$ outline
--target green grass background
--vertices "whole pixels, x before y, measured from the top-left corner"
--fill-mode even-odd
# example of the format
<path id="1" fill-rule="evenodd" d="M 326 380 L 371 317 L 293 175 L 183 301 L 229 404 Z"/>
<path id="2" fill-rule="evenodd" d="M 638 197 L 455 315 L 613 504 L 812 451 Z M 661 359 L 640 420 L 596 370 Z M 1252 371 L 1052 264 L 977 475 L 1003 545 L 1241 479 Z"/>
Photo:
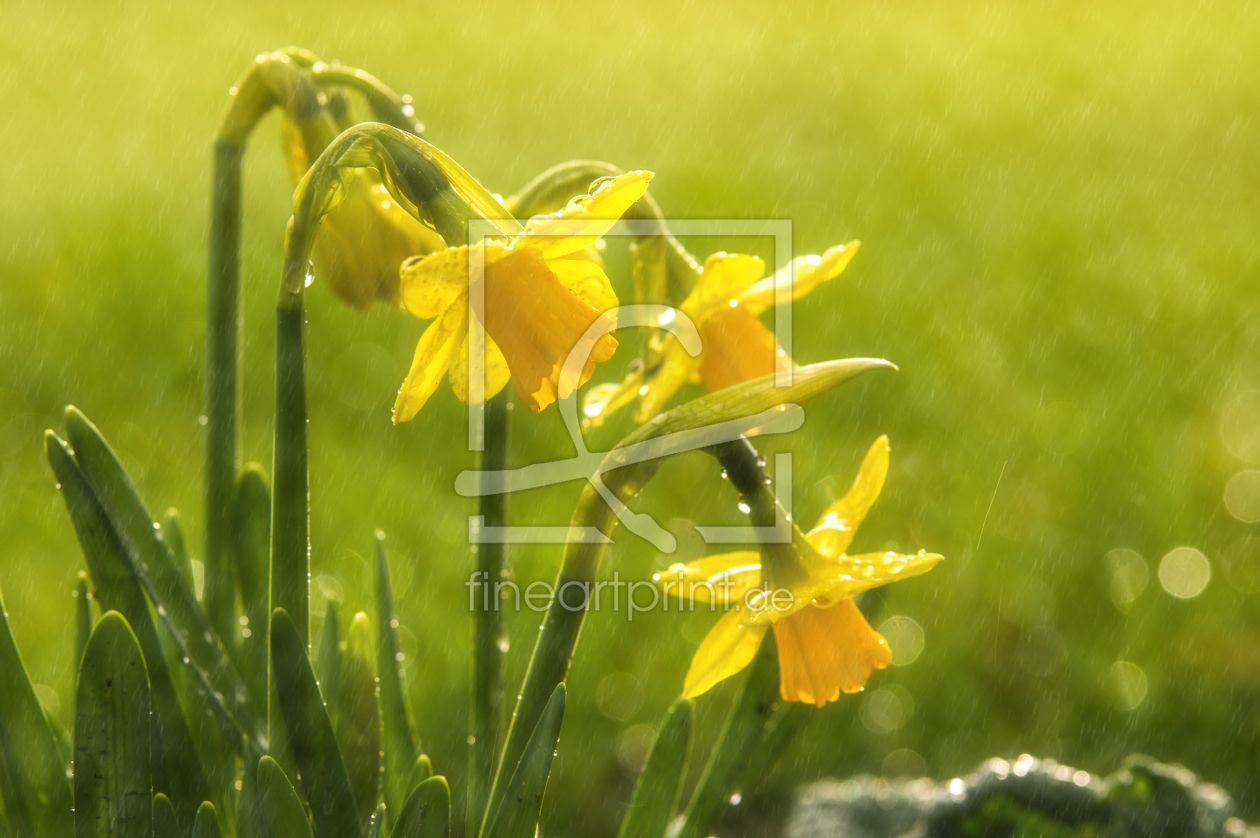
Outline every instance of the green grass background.
<path id="1" fill-rule="evenodd" d="M 81 407 L 113 441 L 153 509 L 180 508 L 192 543 L 199 541 L 203 305 L 210 139 L 230 86 L 258 52 L 294 44 L 369 70 L 413 97 L 430 139 L 501 194 L 566 158 L 597 158 L 658 173 L 652 189 L 669 215 L 792 219 L 798 253 L 861 237 L 864 246 L 845 276 L 796 306 L 794 353 L 801 363 L 854 355 L 889 357 L 903 370 L 858 381 L 812 405 L 802 431 L 766 449 L 795 451 L 796 516 L 808 523 L 848 484 L 866 446 L 885 431 L 894 445 L 890 480 L 854 548 L 928 548 L 947 557 L 931 574 L 881 591 L 874 623 L 906 614 L 923 626 L 927 646 L 915 664 L 875 674 L 867 693 L 829 704 L 775 770 L 749 787 L 743 811 L 774 820 L 795 782 L 881 769 L 889 752 L 911 748 L 935 777 L 960 775 L 985 756 L 1029 752 L 1105 773 L 1131 750 L 1184 762 L 1260 810 L 1260 598 L 1230 584 L 1243 560 L 1225 568 L 1229 545 L 1258 530 L 1231 517 L 1221 501 L 1228 478 L 1248 465 L 1231 456 L 1219 432 L 1223 406 L 1260 382 L 1260 124 L 1260 13 L 1245 4 L 671 4 L 289 4 L 30 3 L 6 3 L 0 46 L 0 585 L 31 675 L 70 704 L 72 587 L 82 560 L 39 444 L 68 402 Z M 313 590 L 339 592 L 350 610 L 367 606 L 372 530 L 388 531 L 417 723 L 436 768 L 462 783 L 468 667 L 466 501 L 453 494 L 454 475 L 469 466 L 462 407 L 444 387 L 413 423 L 392 429 L 388 409 L 424 325 L 396 311 L 350 312 L 317 286 L 309 302 Z M 627 727 L 660 721 L 712 616 L 603 614 L 589 618 L 570 677 L 571 699 L 545 815 L 557 834 L 609 833 L 633 788 L 615 753 Z M 259 129 L 245 167 L 245 456 L 269 464 L 274 297 L 289 196 L 273 115 Z M 734 494 L 698 452 L 670 461 L 636 504 L 662 519 L 737 524 Z M 1177 601 L 1155 579 L 1160 557 L 1181 544 L 1197 547 L 1212 561 L 1213 578 L 1201 597 Z M 514 411 L 514 463 L 570 455 L 558 415 Z M 1120 546 L 1144 556 L 1153 581 L 1125 614 L 1111 602 L 1106 552 Z M 580 485 L 514 497 L 512 521 L 563 524 Z M 622 530 L 602 570 L 640 579 L 669 560 Z M 642 685 L 641 706 L 624 722 L 601 713 L 597 687 L 614 672 Z M 1146 700 L 1131 713 L 1118 708 L 1107 673 L 1117 659 L 1137 663 L 1149 679 Z M 876 687 L 893 690 L 912 713 L 893 733 L 868 729 L 861 708 Z M 698 758 L 705 755 L 733 693 L 729 683 L 699 699 Z M 554 577 L 558 547 L 512 550 L 518 580 Z M 519 682 L 540 618 L 513 615 L 510 690 Z M 629 296 L 624 245 L 609 246 L 613 283 Z M 603 448 L 631 429 L 625 416 L 592 435 Z M 631 337 L 598 377 L 615 378 L 634 352 Z M 730 242 L 695 243 L 699 256 Z"/>

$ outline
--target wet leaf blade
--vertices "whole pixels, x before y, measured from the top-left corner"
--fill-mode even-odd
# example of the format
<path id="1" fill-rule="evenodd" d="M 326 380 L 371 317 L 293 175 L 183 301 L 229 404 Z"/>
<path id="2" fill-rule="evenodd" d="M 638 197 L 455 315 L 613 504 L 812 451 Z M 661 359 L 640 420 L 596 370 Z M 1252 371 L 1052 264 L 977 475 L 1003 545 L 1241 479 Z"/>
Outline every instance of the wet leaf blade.
<path id="1" fill-rule="evenodd" d="M 265 834 L 269 836 L 282 836 L 286 838 L 315 838 L 301 802 L 281 767 L 270 757 L 263 756 L 257 765 L 257 782 L 259 793 L 259 807 Z"/>
<path id="2" fill-rule="evenodd" d="M 271 647 L 278 701 L 283 713 L 290 746 L 298 767 L 307 800 L 310 801 L 316 838 L 340 838 L 360 834 L 360 824 L 349 776 L 303 642 L 292 620 L 282 608 L 273 612 L 271 628 Z"/>
<path id="3" fill-rule="evenodd" d="M 430 778 L 421 783 L 411 792 L 394 828 L 391 838 L 449 838 L 451 825 L 451 804 L 449 787 L 445 778 L 440 776 Z"/>
<path id="4" fill-rule="evenodd" d="M 154 838 L 181 838 L 182 832 L 179 827 L 174 808 L 169 798 L 165 794 L 159 793 L 154 795 L 152 803 L 153 823 L 153 832 Z"/>
<path id="5" fill-rule="evenodd" d="M 0 745 L 0 798 L 16 834 L 38 838 L 68 838 L 74 828 L 71 812 L 73 805 L 71 789 L 54 736 L 39 700 L 35 693 L 13 638 L 2 599 L 0 599 Z"/>
<path id="6" fill-rule="evenodd" d="M 261 750 L 265 741 L 263 723 L 250 701 L 248 691 L 184 578 L 153 520 L 117 456 L 96 427 L 77 409 L 71 407 L 66 410 L 67 433 L 77 462 L 117 535 L 131 569 L 141 582 L 180 650 L 188 657 L 194 673 L 203 683 L 216 711 L 249 738 L 253 747 Z"/>
<path id="7" fill-rule="evenodd" d="M 410 711 L 400 662 L 401 650 L 390 577 L 383 536 L 378 533 L 376 548 L 376 578 L 377 660 L 383 733 L 384 767 L 384 795 L 388 813 L 400 812 L 409 795 L 409 780 L 418 756 L 418 743 Z"/>
<path id="8" fill-rule="evenodd" d="M 347 638 L 338 687 L 340 706 L 335 725 L 338 746 L 344 758 L 361 819 L 366 821 L 371 817 L 379 800 L 381 780 L 381 721 L 372 651 L 371 629 L 367 615 L 361 611 L 352 619 Z"/>
<path id="9" fill-rule="evenodd" d="M 232 530 L 235 564 L 241 590 L 243 613 L 250 636 L 241 638 L 237 648 L 240 671 L 247 684 L 258 714 L 265 714 L 267 704 L 270 601 L 270 532 L 271 498 L 264 473 L 259 466 L 253 464 L 242 470 L 236 484 L 233 502 Z"/>
<path id="10" fill-rule="evenodd" d="M 145 657 L 153 706 L 152 755 L 155 787 L 173 796 L 182 820 L 192 820 L 195 802 L 209 797 L 210 791 L 188 723 L 178 697 L 158 634 L 142 587 L 125 556 L 125 551 L 110 521 L 64 441 L 49 431 L 45 436 L 46 453 L 58 482 L 95 588 L 94 595 L 102 609 L 120 612 L 137 636 Z"/>
<path id="11" fill-rule="evenodd" d="M 201 804 L 197 811 L 192 832 L 192 838 L 221 838 L 221 830 L 215 806 L 207 800 Z"/>
<path id="12" fill-rule="evenodd" d="M 665 722 L 657 736 L 636 787 L 632 801 L 619 833 L 619 838 L 662 838 L 677 808 L 691 751 L 693 702 L 685 697 L 677 700 L 671 707 Z"/>
<path id="13" fill-rule="evenodd" d="M 151 738 L 149 685 L 144 659 L 136 637 L 121 614 L 110 611 L 100 619 L 90 637 L 81 666 L 77 692 L 75 728 L 74 820 L 76 838 L 149 838 L 153 833 L 154 811 L 150 757 Z"/>
<path id="14" fill-rule="evenodd" d="M 489 826 L 482 831 L 483 838 L 531 838 L 535 835 L 543 799 L 563 720 L 566 692 L 564 684 L 560 683 L 555 688 L 499 801 L 497 808 L 487 820 Z"/>

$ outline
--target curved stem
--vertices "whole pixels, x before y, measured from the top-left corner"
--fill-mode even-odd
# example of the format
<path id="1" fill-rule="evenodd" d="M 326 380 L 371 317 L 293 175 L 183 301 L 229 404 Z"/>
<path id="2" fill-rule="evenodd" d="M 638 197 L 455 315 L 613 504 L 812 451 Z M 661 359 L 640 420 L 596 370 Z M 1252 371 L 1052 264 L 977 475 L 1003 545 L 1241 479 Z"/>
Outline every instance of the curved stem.
<path id="1" fill-rule="evenodd" d="M 212 179 L 212 199 L 207 280 L 204 483 L 203 488 L 204 525 L 203 560 L 205 567 L 205 608 L 212 625 L 225 645 L 231 646 L 235 631 L 235 587 L 230 554 L 233 491 L 239 463 L 241 400 L 240 370 L 242 169 L 245 147 L 242 141 L 222 140 L 215 143 Z"/>

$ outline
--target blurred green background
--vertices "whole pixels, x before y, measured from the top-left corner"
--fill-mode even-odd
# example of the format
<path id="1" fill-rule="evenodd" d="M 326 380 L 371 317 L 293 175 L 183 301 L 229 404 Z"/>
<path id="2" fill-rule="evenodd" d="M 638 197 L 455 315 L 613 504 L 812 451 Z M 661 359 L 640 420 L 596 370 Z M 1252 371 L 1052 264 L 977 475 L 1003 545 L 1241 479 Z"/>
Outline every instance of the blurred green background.
<path id="1" fill-rule="evenodd" d="M 68 720 L 73 583 L 82 560 L 39 444 L 69 402 L 83 409 L 114 443 L 153 509 L 180 508 L 192 543 L 199 543 L 204 272 L 211 137 L 230 86 L 258 52 L 296 44 L 371 71 L 413 97 L 430 138 L 495 191 L 508 195 L 545 167 L 575 157 L 655 170 L 654 195 L 676 217 L 792 219 L 798 254 L 861 237 L 864 246 L 846 274 L 795 307 L 795 353 L 801 363 L 854 355 L 889 357 L 903 371 L 864 378 L 810 406 L 802 431 L 765 449 L 794 451 L 796 517 L 810 523 L 849 483 L 864 450 L 880 432 L 892 437 L 892 473 L 854 549 L 927 548 L 947 557 L 933 573 L 880 591 L 872 624 L 886 624 L 899 657 L 910 657 L 920 628 L 924 645 L 914 663 L 875 674 L 865 692 L 826 706 L 776 769 L 744 794 L 745 824 L 778 817 L 797 782 L 864 771 L 958 776 L 985 756 L 1031 753 L 1106 774 L 1131 750 L 1183 763 L 1229 789 L 1254 819 L 1260 805 L 1260 539 L 1260 378 L 1260 11 L 1241 4 L 669 4 L 299 4 L 7 3 L 0 97 L 0 588 L 33 679 Z M 466 502 L 453 493 L 454 475 L 468 466 L 463 408 L 444 386 L 415 422 L 393 429 L 388 410 L 424 325 L 396 311 L 351 312 L 317 286 L 309 300 L 312 569 L 317 615 L 329 595 L 366 608 L 373 529 L 388 532 L 414 708 L 435 767 L 462 783 L 468 662 Z M 712 615 L 600 613 L 588 619 L 569 682 L 571 699 L 544 819 L 558 834 L 610 831 L 629 799 L 646 727 L 660 720 Z M 273 116 L 260 128 L 246 162 L 245 457 L 269 464 L 274 294 L 290 193 Z M 637 503 L 663 522 L 738 523 L 734 494 L 702 453 L 671 460 Z M 571 455 L 558 415 L 514 411 L 514 463 Z M 601 573 L 641 579 L 670 560 L 621 529 Z M 580 484 L 514 497 L 513 522 L 564 524 Z M 519 581 L 554 577 L 558 547 L 513 548 L 510 559 Z M 699 765 L 734 692 L 730 682 L 700 698 Z M 520 680 L 540 617 L 513 614 L 509 693 Z M 608 265 L 623 298 L 630 294 L 624 243 L 610 243 Z M 608 447 L 632 427 L 626 415 L 591 434 L 592 447 Z M 596 380 L 618 379 L 638 340 L 630 335 Z M 1211 581 L 1193 594 L 1205 556 Z M 698 256 L 731 243 L 693 242 Z"/>

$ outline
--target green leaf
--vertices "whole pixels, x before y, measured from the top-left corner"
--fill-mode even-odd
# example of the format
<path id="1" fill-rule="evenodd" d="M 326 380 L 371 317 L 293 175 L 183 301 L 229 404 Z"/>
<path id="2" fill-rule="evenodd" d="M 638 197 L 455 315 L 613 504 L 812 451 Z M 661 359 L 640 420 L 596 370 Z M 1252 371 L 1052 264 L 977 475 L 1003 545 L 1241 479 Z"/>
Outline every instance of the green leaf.
<path id="1" fill-rule="evenodd" d="M 206 801 L 201 804 L 197 811 L 191 838 L 221 838 L 221 830 L 216 810 L 212 803 Z"/>
<path id="2" fill-rule="evenodd" d="M 74 829 L 72 792 L 48 719 L 33 689 L 11 633 L 7 613 L 0 598 L 0 791 L 4 812 L 18 836 L 37 838 L 68 838 Z"/>
<path id="3" fill-rule="evenodd" d="M 345 760 L 360 817 L 365 821 L 372 815 L 380 796 L 381 774 L 381 722 L 372 652 L 371 628 L 366 614 L 360 611 L 352 620 L 342 661 L 343 667 L 338 686 L 339 706 L 335 727 L 337 742 Z"/>
<path id="4" fill-rule="evenodd" d="M 150 757 L 151 736 L 149 683 L 144 659 L 135 635 L 121 614 L 112 610 L 103 616 L 91 634 L 81 666 L 77 690 L 74 742 L 74 826 L 76 838 L 149 838 L 153 833 L 153 796 Z"/>
<path id="5" fill-rule="evenodd" d="M 251 464 L 242 470 L 235 486 L 232 516 L 232 530 L 234 554 L 248 636 L 242 636 L 238 645 L 238 665 L 260 717 L 266 713 L 269 676 L 268 670 L 270 605 L 270 532 L 271 498 L 263 471 L 257 464 Z"/>
<path id="6" fill-rule="evenodd" d="M 419 785 L 411 792 L 394 828 L 391 838 L 449 838 L 451 826 L 451 804 L 449 787 L 445 778 L 440 776 L 430 778 Z"/>
<path id="7" fill-rule="evenodd" d="M 144 653 L 150 682 L 154 712 L 152 722 L 154 787 L 172 796 L 182 823 L 191 823 L 196 801 L 206 799 L 210 792 L 194 741 L 177 694 L 161 643 L 143 589 L 126 558 L 123 546 L 95 495 L 64 441 L 50 431 L 45 434 L 46 453 L 58 482 L 95 587 L 94 597 L 102 609 L 120 612 L 135 632 Z"/>
<path id="8" fill-rule="evenodd" d="M 290 744 L 307 798 L 311 803 L 316 838 L 342 838 L 358 834 L 361 830 L 354 797 L 344 762 L 303 643 L 293 622 L 284 609 L 276 609 L 272 615 L 271 636 L 272 656 L 278 700 L 283 713 Z"/>
<path id="9" fill-rule="evenodd" d="M 381 803 L 375 809 L 369 823 L 368 834 L 368 838 L 380 838 L 388 833 L 384 832 L 385 828 L 385 819 L 386 809 L 385 804 Z"/>
<path id="10" fill-rule="evenodd" d="M 174 508 L 170 508 L 165 512 L 160 530 L 170 552 L 183 576 L 188 587 L 195 592 L 195 580 L 191 560 L 187 549 L 180 522 L 178 510 Z"/>
<path id="11" fill-rule="evenodd" d="M 259 806 L 265 834 L 274 838 L 315 838 L 301 802 L 281 767 L 271 757 L 263 756 L 257 765 L 257 781 L 259 792 Z M 358 830 L 346 834 L 356 835 Z"/>
<path id="12" fill-rule="evenodd" d="M 159 793 L 154 796 L 152 804 L 153 816 L 153 838 L 182 838 L 182 833 L 179 827 L 174 808 L 166 794 Z"/>
<path id="13" fill-rule="evenodd" d="M 193 673 L 201 680 L 213 707 L 246 736 L 252 747 L 262 750 L 264 725 L 250 701 L 247 689 L 216 636 L 159 531 L 114 452 L 95 427 L 76 408 L 68 407 L 66 413 L 67 432 L 77 462 L 114 528 L 132 570 L 142 583 L 179 648 L 188 659 Z"/>
<path id="14" fill-rule="evenodd" d="M 739 697 L 732 709 L 706 770 L 689 803 L 682 826 L 675 838 L 705 838 L 712 835 L 721 816 L 746 773 L 751 760 L 763 738 L 767 725 L 779 696 L 779 679 L 775 641 L 772 634 L 768 632 L 751 664 Z"/>
<path id="15" fill-rule="evenodd" d="M 401 650 L 383 533 L 378 531 L 376 547 L 376 613 L 378 633 L 377 652 L 377 667 L 383 728 L 384 770 L 384 798 L 390 817 L 401 810 L 412 787 L 408 784 L 419 750 L 401 669 Z"/>
<path id="16" fill-rule="evenodd" d="M 336 601 L 330 599 L 326 604 L 326 610 L 315 665 L 320 691 L 335 727 L 340 711 L 340 684 L 344 666 L 340 633 L 339 607 Z"/>
<path id="17" fill-rule="evenodd" d="M 82 656 L 92 629 L 92 617 L 90 597 L 88 590 L 86 572 L 80 570 L 78 583 L 75 592 L 75 648 L 74 667 L 77 678 L 78 665 L 82 661 Z"/>
<path id="18" fill-rule="evenodd" d="M 674 702 L 654 743 L 643 771 L 639 778 L 632 801 L 619 833 L 619 838 L 663 838 L 676 809 L 681 793 L 691 750 L 693 702 L 684 697 Z"/>
<path id="19" fill-rule="evenodd" d="M 412 791 L 422 783 L 434 775 L 431 762 L 428 756 L 423 754 L 418 756 L 411 771 L 407 786 L 407 796 L 409 797 Z"/>
<path id="20" fill-rule="evenodd" d="M 563 719 L 566 691 L 564 684 L 560 683 L 555 688 L 527 744 L 495 811 L 487 819 L 488 828 L 483 828 L 483 838 L 532 838 L 536 832 L 543 798 Z"/>

